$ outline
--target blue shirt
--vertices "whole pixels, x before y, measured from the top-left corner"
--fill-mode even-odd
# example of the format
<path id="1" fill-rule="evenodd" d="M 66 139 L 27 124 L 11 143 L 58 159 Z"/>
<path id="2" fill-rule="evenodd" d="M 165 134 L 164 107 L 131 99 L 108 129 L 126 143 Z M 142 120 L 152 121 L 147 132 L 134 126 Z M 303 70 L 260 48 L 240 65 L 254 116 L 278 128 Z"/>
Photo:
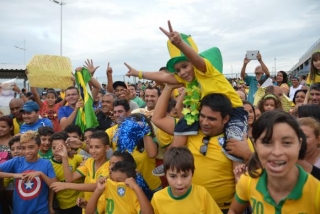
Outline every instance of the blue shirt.
<path id="1" fill-rule="evenodd" d="M 247 100 L 251 103 L 253 104 L 254 102 L 254 96 L 253 96 L 256 92 L 258 88 L 257 89 L 258 81 L 256 78 L 256 76 L 250 76 L 246 74 L 244 80 L 249 87 L 249 92 Z M 260 79 L 263 80 L 263 79 L 267 79 L 267 76 L 263 74 Z"/>
<path id="2" fill-rule="evenodd" d="M 64 117 L 68 118 L 72 113 L 75 110 L 69 106 L 63 106 L 59 108 L 58 115 L 58 119 L 60 123 L 60 120 Z M 74 125 L 75 123 L 76 117 L 75 116 L 73 123 Z"/>
<path id="3" fill-rule="evenodd" d="M 25 123 L 21 125 L 20 129 L 20 133 L 25 133 L 25 132 L 30 130 L 34 131 L 38 131 L 39 128 L 44 126 L 48 126 L 53 128 L 52 122 L 47 118 L 39 118 L 35 123 L 31 124 L 25 124 Z"/>
<path id="4" fill-rule="evenodd" d="M 19 179 L 15 179 L 15 186 L 13 198 L 13 208 L 14 214 L 21 214 L 19 213 L 28 214 L 49 214 L 48 198 L 49 192 L 49 188 L 42 178 L 38 177 L 34 177 L 31 181 L 24 183 Z M 27 162 L 24 157 L 16 157 L 9 160 L 0 165 L 0 171 L 4 172 L 13 173 L 20 173 L 36 171 L 41 171 L 51 179 L 56 177 L 53 167 L 49 160 L 39 158 L 36 162 Z"/>

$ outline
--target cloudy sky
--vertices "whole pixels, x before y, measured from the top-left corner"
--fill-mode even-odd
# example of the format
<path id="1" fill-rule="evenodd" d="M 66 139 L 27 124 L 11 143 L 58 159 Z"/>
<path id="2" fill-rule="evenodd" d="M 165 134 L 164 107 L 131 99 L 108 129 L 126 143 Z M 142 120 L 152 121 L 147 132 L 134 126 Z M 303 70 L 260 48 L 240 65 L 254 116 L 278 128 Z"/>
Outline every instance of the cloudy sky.
<path id="1" fill-rule="evenodd" d="M 83 65 L 84 59 L 93 59 L 95 64 L 101 66 L 98 70 L 96 76 L 100 77 L 104 76 L 107 63 L 110 62 L 116 76 L 127 73 L 127 69 L 122 62 L 126 62 L 139 70 L 154 71 L 165 65 L 169 57 L 166 46 L 167 37 L 159 30 L 160 26 L 167 28 L 167 19 L 171 21 L 174 30 L 192 35 L 201 52 L 214 46 L 220 47 L 223 57 L 225 74 L 239 74 L 242 66 L 244 56 L 247 50 L 260 50 L 264 61 L 270 70 L 274 72 L 274 68 L 276 63 L 276 70 L 289 70 L 307 50 L 313 44 L 320 38 L 320 0 L 314 0 L 223 0 L 99 0 L 62 0 L 67 4 L 63 6 L 63 55 L 70 58 L 74 68 Z M 45 54 L 60 55 L 60 6 L 48 0 L 0 0 L 0 63 L 23 64 L 23 51 L 13 46 L 24 47 L 25 39 L 25 58 L 26 64 L 34 54 Z M 251 61 L 247 69 L 248 73 L 252 73 L 258 61 Z"/>

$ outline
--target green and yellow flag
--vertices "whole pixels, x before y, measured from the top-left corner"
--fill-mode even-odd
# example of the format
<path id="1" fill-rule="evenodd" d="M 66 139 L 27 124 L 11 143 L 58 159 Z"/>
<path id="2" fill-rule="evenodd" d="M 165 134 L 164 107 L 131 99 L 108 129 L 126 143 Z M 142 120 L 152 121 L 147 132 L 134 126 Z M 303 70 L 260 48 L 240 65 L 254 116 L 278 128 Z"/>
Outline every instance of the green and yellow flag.
<path id="1" fill-rule="evenodd" d="M 96 127 L 99 125 L 97 120 L 93 106 L 93 100 L 90 88 L 88 83 L 91 79 L 91 76 L 89 72 L 86 68 L 82 68 L 82 70 L 81 71 L 77 71 L 75 75 L 76 83 L 77 86 L 79 90 L 79 99 L 83 99 L 84 107 L 79 109 L 76 120 L 76 125 L 80 125 L 81 129 L 83 133 L 85 129 L 90 128 Z"/>

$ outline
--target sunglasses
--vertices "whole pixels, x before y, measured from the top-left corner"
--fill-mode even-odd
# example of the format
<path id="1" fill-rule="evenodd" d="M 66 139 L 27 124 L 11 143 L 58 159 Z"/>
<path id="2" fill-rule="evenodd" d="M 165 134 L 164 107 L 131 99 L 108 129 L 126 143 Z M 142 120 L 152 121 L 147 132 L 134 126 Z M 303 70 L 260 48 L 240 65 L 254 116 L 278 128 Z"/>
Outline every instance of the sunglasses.
<path id="1" fill-rule="evenodd" d="M 208 144 L 210 140 L 210 137 L 208 136 L 204 137 L 203 136 L 202 143 L 205 144 L 200 147 L 200 153 L 205 156 L 207 152 L 208 148 Z"/>

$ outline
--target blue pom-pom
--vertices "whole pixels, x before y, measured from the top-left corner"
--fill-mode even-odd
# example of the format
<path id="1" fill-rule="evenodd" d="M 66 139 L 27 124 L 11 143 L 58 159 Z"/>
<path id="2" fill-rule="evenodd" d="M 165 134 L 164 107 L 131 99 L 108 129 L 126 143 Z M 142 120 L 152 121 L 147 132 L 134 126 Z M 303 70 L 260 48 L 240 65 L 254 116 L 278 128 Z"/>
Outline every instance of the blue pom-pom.
<path id="1" fill-rule="evenodd" d="M 117 130 L 113 138 L 113 142 L 117 142 L 117 150 L 122 152 L 127 151 L 130 153 L 132 153 L 138 142 L 140 140 L 147 134 L 149 133 L 151 129 L 148 124 L 145 118 L 143 116 L 141 121 L 136 121 L 134 117 L 127 117 L 129 118 L 125 118 L 123 122 L 119 125 Z"/>

